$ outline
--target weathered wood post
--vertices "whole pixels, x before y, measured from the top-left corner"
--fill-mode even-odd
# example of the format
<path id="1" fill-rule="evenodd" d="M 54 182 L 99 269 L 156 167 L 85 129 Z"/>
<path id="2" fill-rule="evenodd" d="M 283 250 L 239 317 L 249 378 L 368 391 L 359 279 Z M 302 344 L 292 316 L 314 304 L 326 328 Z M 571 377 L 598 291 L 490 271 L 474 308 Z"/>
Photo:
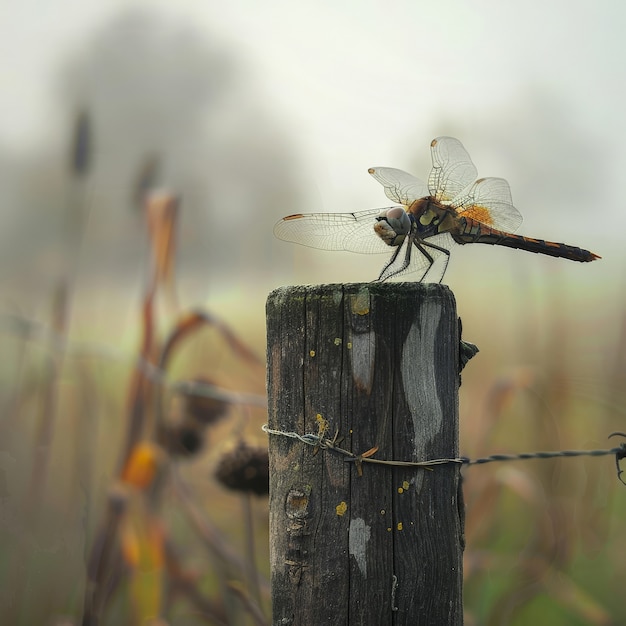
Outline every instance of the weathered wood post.
<path id="1" fill-rule="evenodd" d="M 270 548 L 273 619 L 274 626 L 363 625 L 461 625 L 462 619 L 463 508 L 460 493 L 460 465 L 439 465 L 431 469 L 356 463 L 333 449 L 318 449 L 286 434 L 325 433 L 326 438 L 343 437 L 338 446 L 358 455 L 378 446 L 374 459 L 415 461 L 458 457 L 459 324 L 452 292 L 440 284 L 397 283 L 374 283 L 280 288 L 270 294 L 267 304 L 269 423 L 270 435 Z"/>

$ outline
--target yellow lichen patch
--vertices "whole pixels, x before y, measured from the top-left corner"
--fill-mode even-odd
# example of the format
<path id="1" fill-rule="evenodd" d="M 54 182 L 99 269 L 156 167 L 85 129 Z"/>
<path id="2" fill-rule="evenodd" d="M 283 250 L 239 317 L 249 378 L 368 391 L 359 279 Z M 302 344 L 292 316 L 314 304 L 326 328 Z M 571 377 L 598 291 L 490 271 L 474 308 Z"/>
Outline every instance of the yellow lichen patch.
<path id="1" fill-rule="evenodd" d="M 346 503 L 347 502 L 341 501 L 336 507 L 336 514 L 339 516 L 343 516 L 346 512 L 348 507 Z"/>
<path id="2" fill-rule="evenodd" d="M 334 344 L 337 346 L 341 345 L 342 341 L 342 339 L 338 337 L 334 339 Z"/>
<path id="3" fill-rule="evenodd" d="M 322 415 L 318 413 L 316 416 L 316 421 L 318 425 L 318 434 L 319 436 L 323 436 L 328 431 L 329 425 L 328 420 L 324 419 Z"/>
<path id="4" fill-rule="evenodd" d="M 461 212 L 464 217 L 470 218 L 487 225 L 493 225 L 493 220 L 490 211 L 485 207 L 478 205 L 474 205 Z"/>
<path id="5" fill-rule="evenodd" d="M 397 530 L 400 531 L 404 530 L 403 529 L 403 524 L 402 522 L 398 522 L 397 526 Z"/>
<path id="6" fill-rule="evenodd" d="M 410 485 L 410 483 L 409 482 L 405 480 L 399 488 L 398 486 L 397 492 L 400 494 L 409 489 Z"/>
<path id="7" fill-rule="evenodd" d="M 309 354 L 311 358 L 312 357 L 315 357 L 316 352 L 314 351 L 316 350 L 310 350 Z"/>
<path id="8" fill-rule="evenodd" d="M 364 290 L 360 291 L 352 296 L 349 301 L 350 307 L 351 312 L 356 315 L 362 316 L 370 314 L 370 298 L 368 290 Z"/>

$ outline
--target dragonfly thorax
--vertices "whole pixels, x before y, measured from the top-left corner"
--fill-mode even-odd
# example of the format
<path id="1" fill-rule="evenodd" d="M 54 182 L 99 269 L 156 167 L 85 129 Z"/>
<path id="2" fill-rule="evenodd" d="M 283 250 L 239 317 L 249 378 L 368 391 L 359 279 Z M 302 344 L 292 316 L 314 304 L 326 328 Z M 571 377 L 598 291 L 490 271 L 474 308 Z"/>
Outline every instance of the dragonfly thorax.
<path id="1" fill-rule="evenodd" d="M 421 238 L 425 238 L 454 229 L 454 211 L 432 197 L 426 197 L 415 201 L 411 205 L 408 210 L 412 219 L 415 221 L 418 235 Z"/>
<path id="2" fill-rule="evenodd" d="M 406 236 L 410 232 L 412 224 L 412 220 L 402 207 L 392 207 L 376 218 L 376 222 L 374 226 L 374 230 L 379 237 L 389 246 L 398 246 L 402 244 Z"/>

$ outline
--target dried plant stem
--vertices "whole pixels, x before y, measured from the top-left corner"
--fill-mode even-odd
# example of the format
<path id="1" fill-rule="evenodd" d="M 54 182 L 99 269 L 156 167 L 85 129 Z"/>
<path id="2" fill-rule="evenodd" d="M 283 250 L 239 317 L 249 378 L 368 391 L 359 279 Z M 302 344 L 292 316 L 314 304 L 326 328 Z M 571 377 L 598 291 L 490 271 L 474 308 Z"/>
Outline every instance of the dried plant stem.
<path id="1" fill-rule="evenodd" d="M 243 559 L 229 546 L 227 541 L 214 526 L 203 512 L 195 503 L 189 488 L 176 472 L 172 472 L 172 483 L 174 492 L 182 506 L 182 510 L 199 536 L 205 546 L 212 555 L 216 556 L 226 563 L 231 565 L 241 572 L 245 571 L 246 566 Z M 263 588 L 269 590 L 269 584 L 266 580 L 262 582 Z"/>
<path id="2" fill-rule="evenodd" d="M 190 604 L 203 615 L 209 624 L 217 626 L 228 626 L 230 623 L 226 614 L 222 603 L 215 603 L 205 596 L 200 590 L 196 581 L 185 572 L 179 558 L 177 549 L 171 539 L 166 539 L 165 546 L 165 551 L 168 565 L 167 569 L 168 573 L 168 582 L 170 589 L 170 595 L 173 597 L 179 594 L 185 597 Z"/>
<path id="3" fill-rule="evenodd" d="M 258 604 L 253 601 L 241 586 L 239 583 L 231 582 L 229 585 L 229 589 L 237 595 L 247 609 L 253 620 L 256 626 L 267 626 L 268 623 L 261 610 Z"/>
<path id="4" fill-rule="evenodd" d="M 82 626 L 98 626 L 107 601 L 120 579 L 122 565 L 117 538 L 120 522 L 126 508 L 125 494 L 112 492 L 109 496 L 106 514 L 94 539 L 87 564 L 87 577 L 83 610 Z"/>
<path id="5" fill-rule="evenodd" d="M 246 548 L 245 569 L 246 567 L 246 578 L 251 595 L 260 607 L 261 602 L 261 596 L 258 575 L 258 570 L 256 565 L 255 554 L 254 526 L 252 510 L 252 496 L 248 493 L 244 493 L 241 498 L 242 502 Z"/>
<path id="6" fill-rule="evenodd" d="M 64 351 L 59 351 L 51 354 L 49 358 L 41 411 L 34 444 L 34 461 L 27 494 L 26 509 L 28 519 L 33 518 L 40 503 L 40 499 L 45 487 L 56 418 L 58 399 L 58 385 L 64 361 Z M 55 333 L 62 337 L 66 336 L 69 305 L 68 283 L 63 281 L 59 286 L 55 295 L 53 315 L 53 326 Z"/>

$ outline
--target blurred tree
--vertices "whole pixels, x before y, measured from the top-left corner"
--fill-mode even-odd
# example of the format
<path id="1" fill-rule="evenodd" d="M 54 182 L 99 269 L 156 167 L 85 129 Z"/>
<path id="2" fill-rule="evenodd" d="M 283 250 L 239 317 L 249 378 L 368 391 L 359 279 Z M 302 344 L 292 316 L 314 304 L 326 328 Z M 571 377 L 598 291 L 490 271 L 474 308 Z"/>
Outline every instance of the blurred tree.
<path id="1" fill-rule="evenodd" d="M 266 104 L 258 81 L 254 82 L 233 50 L 184 18 L 174 18 L 146 9 L 128 11 L 116 17 L 82 44 L 60 70 L 60 108 L 51 113 L 50 124 L 66 127 L 72 111 L 81 110 L 90 115 L 92 138 L 89 179 L 84 188 L 84 211 L 88 215 L 80 259 L 80 275 L 91 284 L 97 276 L 115 283 L 135 281 L 145 244 L 137 208 L 137 180 L 145 184 L 146 162 L 155 163 L 147 180 L 150 186 L 165 186 L 181 195 L 180 270 L 186 274 L 196 273 L 208 287 L 218 281 L 258 281 L 280 264 L 280 259 L 272 258 L 272 222 L 295 207 L 294 152 Z M 12 247 L 13 270 L 20 272 L 31 266 L 39 287 L 48 274 L 56 272 L 52 257 L 62 256 L 63 222 L 69 177 L 66 145 L 45 148 L 24 166 L 17 195 L 22 203 L 19 244 Z M 280 248 L 277 254 L 289 254 L 288 248 Z"/>

